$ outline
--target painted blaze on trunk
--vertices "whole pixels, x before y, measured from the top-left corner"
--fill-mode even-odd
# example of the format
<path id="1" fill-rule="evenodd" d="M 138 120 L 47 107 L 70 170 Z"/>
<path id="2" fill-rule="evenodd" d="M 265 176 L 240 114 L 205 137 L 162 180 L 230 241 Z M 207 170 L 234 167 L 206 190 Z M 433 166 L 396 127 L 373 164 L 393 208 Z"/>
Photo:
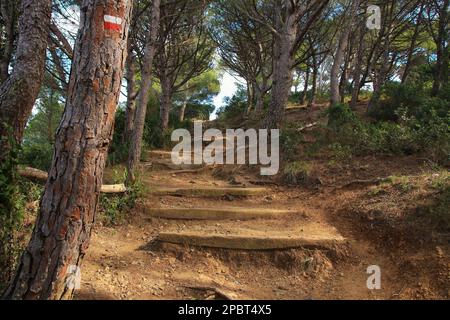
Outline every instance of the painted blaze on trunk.
<path id="1" fill-rule="evenodd" d="M 70 271 L 78 269 L 89 245 L 91 230 L 95 218 L 107 151 L 112 137 L 116 107 L 118 103 L 123 72 L 127 51 L 127 40 L 131 0 L 85 0 L 81 6 L 81 26 L 77 40 L 66 106 L 56 138 L 53 163 L 41 202 L 39 215 L 29 244 L 22 258 L 16 275 L 6 294 L 7 299 L 63 299 L 72 297 L 74 287 L 67 284 L 71 276 Z M 120 23 L 120 28 L 105 23 Z"/>

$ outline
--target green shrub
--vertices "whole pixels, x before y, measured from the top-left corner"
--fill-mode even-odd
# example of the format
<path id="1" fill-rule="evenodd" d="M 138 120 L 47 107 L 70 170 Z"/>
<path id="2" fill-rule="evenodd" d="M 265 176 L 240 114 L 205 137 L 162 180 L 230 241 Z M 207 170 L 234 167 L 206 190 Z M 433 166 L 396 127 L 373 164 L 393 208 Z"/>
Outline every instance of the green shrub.
<path id="1" fill-rule="evenodd" d="M 300 125 L 290 124 L 282 128 L 280 135 L 280 147 L 285 160 L 292 160 L 296 158 L 299 144 L 303 142 L 303 135 L 298 132 Z"/>
<path id="2" fill-rule="evenodd" d="M 307 163 L 298 161 L 287 164 L 284 168 L 283 173 L 283 180 L 287 183 L 291 185 L 303 185 L 307 183 L 310 179 L 311 174 L 312 170 L 311 166 Z"/>
<path id="3" fill-rule="evenodd" d="M 328 109 L 329 122 L 328 141 L 329 147 L 337 159 L 343 160 L 352 155 L 363 155 L 373 153 L 396 154 L 408 154 L 425 153 L 430 159 L 444 164 L 450 160 L 450 112 L 444 117 L 439 115 L 435 109 L 430 108 L 420 114 L 420 119 L 408 112 L 407 108 L 397 108 L 397 122 L 385 121 L 373 123 L 364 122 L 353 113 L 347 105 L 336 105 Z"/>
<path id="4" fill-rule="evenodd" d="M 25 203 L 23 194 L 20 191 L 18 180 L 19 180 L 16 168 L 18 164 L 18 153 L 19 147 L 10 133 L 9 142 L 11 149 L 2 163 L 0 163 L 0 290 L 11 278 L 20 253 L 20 249 L 17 244 L 16 239 L 16 235 L 22 226 L 22 223 L 25 211 Z"/>
<path id="5" fill-rule="evenodd" d="M 126 218 L 131 209 L 135 208 L 137 202 L 144 192 L 144 188 L 142 183 L 138 178 L 133 185 L 129 187 L 127 192 L 122 194 L 114 194 L 112 195 L 102 194 L 100 198 L 100 217 L 103 222 L 107 225 L 116 225 L 122 223 Z"/>

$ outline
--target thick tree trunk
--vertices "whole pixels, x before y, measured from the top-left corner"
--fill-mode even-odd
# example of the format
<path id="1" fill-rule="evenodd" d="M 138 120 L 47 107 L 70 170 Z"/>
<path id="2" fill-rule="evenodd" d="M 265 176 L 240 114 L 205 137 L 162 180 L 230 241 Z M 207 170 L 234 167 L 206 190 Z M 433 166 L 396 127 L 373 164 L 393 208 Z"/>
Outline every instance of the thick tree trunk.
<path id="1" fill-rule="evenodd" d="M 5 297 L 9 299 L 62 299 L 71 298 L 75 287 L 73 278 L 78 271 L 89 244 L 92 227 L 95 219 L 108 147 L 112 138 L 115 113 L 119 99 L 121 83 L 127 51 L 126 43 L 128 31 L 131 0 L 84 0 L 81 6 L 81 26 L 76 42 L 71 77 L 66 105 L 55 143 L 54 158 L 40 206 L 40 210 L 30 242 L 22 258 L 15 277 L 7 291 Z M 106 15 L 122 19 L 118 25 L 112 26 L 103 21 Z"/>
<path id="2" fill-rule="evenodd" d="M 335 57 L 334 62 L 330 74 L 330 84 L 331 102 L 330 100 L 331 105 L 335 105 L 341 103 L 341 97 L 339 89 L 339 81 L 340 77 L 339 77 L 342 61 L 343 63 L 345 53 L 348 43 L 349 32 L 348 28 L 344 28 L 342 31 Z"/>
<path id="3" fill-rule="evenodd" d="M 331 105 L 339 104 L 341 101 L 341 97 L 339 88 L 340 78 L 339 76 L 342 63 L 344 62 L 345 54 L 349 41 L 350 28 L 355 17 L 359 6 L 359 0 L 352 1 L 348 18 L 348 23 L 344 23 L 344 24 L 339 41 L 338 47 L 335 55 L 335 59 L 330 73 L 330 89 L 331 97 L 330 101 Z"/>
<path id="4" fill-rule="evenodd" d="M 278 128 L 283 120 L 288 97 L 292 86 L 292 71 L 293 59 L 291 55 L 291 51 L 296 37 L 296 26 L 294 22 L 288 24 L 288 30 L 276 36 L 274 43 L 274 51 L 273 82 L 271 97 L 266 123 L 266 128 Z"/>
<path id="5" fill-rule="evenodd" d="M 136 104 L 136 99 L 138 92 L 136 85 L 136 57 L 133 52 L 129 49 L 126 64 L 126 73 L 125 77 L 127 81 L 127 95 L 125 127 L 123 138 L 123 142 L 128 142 L 131 138 L 131 134 L 133 130 L 135 116 Z"/>
<path id="6" fill-rule="evenodd" d="M 146 41 L 147 41 L 144 51 L 143 65 L 141 72 L 141 83 L 135 115 L 134 126 L 129 153 L 129 157 L 127 165 L 127 183 L 129 184 L 135 181 L 135 171 L 140 161 L 142 144 L 147 107 L 149 99 L 150 91 L 152 87 L 152 70 L 156 47 L 156 42 L 159 30 L 160 14 L 160 0 L 153 0 L 152 5 L 152 12 L 151 25 L 147 35 Z"/>
<path id="7" fill-rule="evenodd" d="M 12 73 L 4 83 L 0 86 L 0 165 L 6 157 L 11 147 L 8 140 L 9 130 L 8 126 L 11 127 L 13 136 L 17 143 L 21 142 L 25 126 L 39 92 L 44 74 L 45 56 L 50 23 L 51 9 L 51 0 L 24 0 L 22 3 L 22 14 L 19 24 L 19 38 L 16 53 L 15 65 Z"/>

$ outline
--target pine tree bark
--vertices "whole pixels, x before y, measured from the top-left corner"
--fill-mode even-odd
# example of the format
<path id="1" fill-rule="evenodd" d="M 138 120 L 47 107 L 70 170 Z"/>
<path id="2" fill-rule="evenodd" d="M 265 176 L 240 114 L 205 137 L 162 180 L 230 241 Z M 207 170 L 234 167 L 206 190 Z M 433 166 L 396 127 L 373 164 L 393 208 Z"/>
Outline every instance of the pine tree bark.
<path id="1" fill-rule="evenodd" d="M 18 12 L 18 2 L 14 1 L 0 1 L 0 14 L 2 21 L 3 19 L 4 28 L 2 36 L 4 39 L 4 43 L 2 49 L 2 53 L 0 57 L 0 85 L 9 77 L 9 68 L 12 58 L 13 53 L 14 45 L 17 35 L 16 27 Z"/>
<path id="2" fill-rule="evenodd" d="M 444 0 L 441 5 L 438 9 L 438 16 L 439 18 L 437 39 L 435 39 L 437 49 L 436 50 L 436 69 L 434 73 L 434 80 L 432 89 L 432 93 L 435 97 L 448 82 L 449 76 L 449 68 L 448 68 L 450 56 L 449 49 L 449 37 L 448 33 L 449 17 L 449 12 L 448 14 L 450 0 Z"/>
<path id="3" fill-rule="evenodd" d="M 364 18 L 360 23 L 358 32 L 359 32 L 358 44 L 355 61 L 354 71 L 352 76 L 353 78 L 352 99 L 351 100 L 351 108 L 355 110 L 358 100 L 359 94 L 361 87 L 361 82 L 362 66 L 364 57 L 365 45 L 364 38 L 365 40 L 365 27 L 366 29 Z"/>
<path id="4" fill-rule="evenodd" d="M 124 143 L 129 141 L 133 130 L 134 124 L 136 105 L 136 100 L 138 92 L 136 84 L 136 75 L 137 71 L 136 64 L 136 57 L 133 52 L 129 49 L 126 64 L 126 73 L 125 77 L 127 81 L 127 98 L 126 107 L 125 124 L 125 128 L 123 138 Z"/>
<path id="5" fill-rule="evenodd" d="M 141 73 L 141 79 L 140 91 L 138 97 L 134 123 L 134 129 L 132 135 L 131 143 L 129 151 L 129 157 L 127 165 L 127 185 L 135 181 L 135 171 L 140 161 L 143 135 L 144 131 L 145 121 L 150 92 L 152 85 L 152 72 L 153 62 L 156 50 L 156 42 L 158 35 L 160 23 L 160 0 L 153 0 L 152 5 L 152 10 L 151 25 L 147 35 L 146 44 L 144 51 L 143 63 Z"/>
<path id="6" fill-rule="evenodd" d="M 303 91 L 302 90 L 300 101 L 300 105 L 304 105 L 307 97 L 309 85 L 310 73 L 310 69 L 308 65 L 305 74 L 305 79 Z"/>
<path id="7" fill-rule="evenodd" d="M 22 257 L 15 277 L 5 295 L 6 299 L 67 299 L 72 297 L 74 289 L 70 282 L 75 272 L 80 266 L 89 244 L 92 228 L 96 214 L 108 147 L 112 138 L 115 113 L 119 99 L 121 83 L 127 51 L 127 40 L 131 0 L 84 0 L 81 5 L 81 27 L 77 38 L 66 106 L 56 138 L 55 145 L 54 158 L 40 206 L 40 210 L 30 242 Z M 109 29 L 104 20 L 105 14 L 123 19 L 119 31 Z"/>
<path id="8" fill-rule="evenodd" d="M 347 48 L 349 41 L 350 27 L 356 16 L 359 5 L 360 0 L 354 0 L 351 5 L 349 14 L 348 23 L 344 23 L 335 56 L 335 58 L 330 74 L 330 89 L 331 97 L 330 101 L 331 105 L 339 104 L 341 101 L 341 97 L 339 87 L 340 81 L 340 77 L 339 77 L 341 66 L 344 61 Z"/>
<path id="9" fill-rule="evenodd" d="M 21 9 L 22 13 L 19 24 L 19 37 L 16 52 L 15 65 L 11 75 L 7 79 L 0 87 L 0 162 L 1 164 L 8 155 L 10 148 L 8 136 L 9 136 L 9 126 L 12 130 L 13 136 L 17 143 L 20 143 L 23 137 L 24 129 L 40 89 L 44 74 L 45 60 L 45 56 L 50 25 L 51 7 L 51 0 L 23 0 Z"/>
<path id="10" fill-rule="evenodd" d="M 186 96 L 183 101 L 183 103 L 180 109 L 179 114 L 179 121 L 182 122 L 184 121 L 185 117 L 185 113 L 187 105 L 188 100 Z"/>
<path id="11" fill-rule="evenodd" d="M 166 132 L 169 127 L 169 118 L 170 110 L 172 106 L 172 82 L 168 75 L 164 74 L 161 78 L 161 88 L 160 111 L 160 123 L 162 132 Z"/>

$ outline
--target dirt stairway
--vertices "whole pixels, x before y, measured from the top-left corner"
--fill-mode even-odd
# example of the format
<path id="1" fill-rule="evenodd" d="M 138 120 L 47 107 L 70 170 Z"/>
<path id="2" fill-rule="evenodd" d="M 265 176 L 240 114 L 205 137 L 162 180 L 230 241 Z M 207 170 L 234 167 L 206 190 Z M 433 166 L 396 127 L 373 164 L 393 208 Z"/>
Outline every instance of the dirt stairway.
<path id="1" fill-rule="evenodd" d="M 191 179 L 191 186 L 168 186 L 164 184 L 150 186 L 149 194 L 152 198 L 147 201 L 145 212 L 150 217 L 155 218 L 185 221 L 182 227 L 176 224 L 159 233 L 155 242 L 176 244 L 184 246 L 192 246 L 225 249 L 250 250 L 268 250 L 297 248 L 320 249 L 329 249 L 346 240 L 332 227 L 310 219 L 305 219 L 297 208 L 285 208 L 283 204 L 264 201 L 275 191 L 269 188 L 262 188 L 246 184 L 238 187 L 229 185 L 226 181 L 221 181 L 219 186 L 206 186 Z M 171 152 L 163 151 L 152 151 L 147 154 L 151 162 L 160 161 L 170 162 Z M 173 204 L 175 198 L 190 199 L 188 204 Z M 223 199 L 228 199 L 233 205 L 223 204 Z M 176 169 L 172 174 L 172 179 L 178 175 Z M 192 172 L 194 178 L 200 173 Z M 165 170 L 159 166 L 155 170 Z M 183 177 L 177 177 L 181 183 Z"/>

